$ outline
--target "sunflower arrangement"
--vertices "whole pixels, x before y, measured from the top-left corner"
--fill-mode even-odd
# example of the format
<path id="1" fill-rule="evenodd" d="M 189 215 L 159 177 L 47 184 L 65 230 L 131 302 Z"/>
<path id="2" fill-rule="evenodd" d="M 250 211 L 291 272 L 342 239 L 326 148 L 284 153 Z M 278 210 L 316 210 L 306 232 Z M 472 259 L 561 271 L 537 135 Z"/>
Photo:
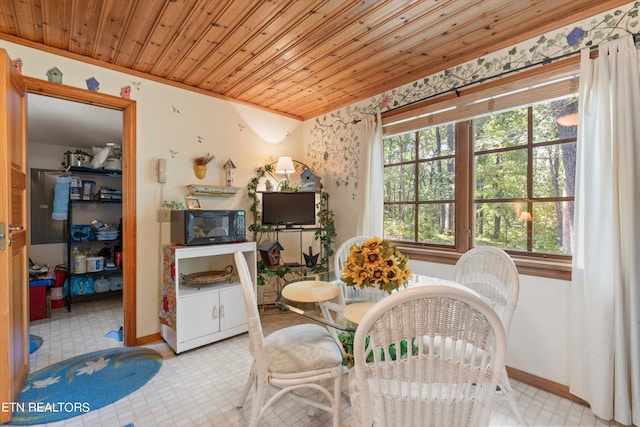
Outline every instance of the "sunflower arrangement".
<path id="1" fill-rule="evenodd" d="M 403 255 L 391 242 L 374 237 L 359 245 L 353 245 L 343 270 L 342 280 L 349 286 L 357 286 L 361 288 L 378 288 L 389 293 L 401 286 L 405 286 L 412 275 L 411 271 L 408 267 L 408 257 Z"/>

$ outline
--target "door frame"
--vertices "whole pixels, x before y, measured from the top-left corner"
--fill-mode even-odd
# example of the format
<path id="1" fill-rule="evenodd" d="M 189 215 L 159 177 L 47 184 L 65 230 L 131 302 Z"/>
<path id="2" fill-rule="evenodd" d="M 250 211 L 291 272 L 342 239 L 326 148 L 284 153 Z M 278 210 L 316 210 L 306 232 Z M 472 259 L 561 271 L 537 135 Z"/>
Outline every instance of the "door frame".
<path id="1" fill-rule="evenodd" d="M 136 232 L 137 217 L 136 212 L 136 102 L 132 100 L 82 89 L 23 76 L 27 92 L 92 105 L 122 111 L 123 115 L 122 174 L 122 188 L 123 254 L 125 260 L 123 270 L 123 313 L 124 317 L 123 334 L 123 342 L 125 346 L 137 346 L 136 279 L 136 255 L 137 251 Z"/>

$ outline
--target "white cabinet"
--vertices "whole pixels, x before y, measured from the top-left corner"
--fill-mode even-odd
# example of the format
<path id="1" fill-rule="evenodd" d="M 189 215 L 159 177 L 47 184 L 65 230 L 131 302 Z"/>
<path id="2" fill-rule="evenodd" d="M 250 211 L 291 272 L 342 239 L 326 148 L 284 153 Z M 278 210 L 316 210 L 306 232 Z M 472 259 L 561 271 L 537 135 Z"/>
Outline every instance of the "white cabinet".
<path id="1" fill-rule="evenodd" d="M 238 251 L 243 253 L 247 261 L 254 286 L 256 274 L 256 242 L 239 243 L 198 246 L 181 246 L 171 245 L 164 248 L 164 262 L 165 278 L 169 275 L 174 278 L 172 285 L 173 289 L 169 288 L 167 283 L 163 282 L 162 301 L 173 307 L 173 302 L 169 303 L 165 301 L 175 301 L 175 322 L 162 322 L 162 335 L 165 341 L 178 353 L 242 333 L 248 330 L 241 284 L 237 275 L 237 271 L 233 258 L 233 252 Z M 192 273 L 215 270 L 223 270 L 229 264 L 234 268 L 231 280 L 197 287 L 183 283 L 182 277 Z M 175 295 L 169 295 L 172 290 Z"/>

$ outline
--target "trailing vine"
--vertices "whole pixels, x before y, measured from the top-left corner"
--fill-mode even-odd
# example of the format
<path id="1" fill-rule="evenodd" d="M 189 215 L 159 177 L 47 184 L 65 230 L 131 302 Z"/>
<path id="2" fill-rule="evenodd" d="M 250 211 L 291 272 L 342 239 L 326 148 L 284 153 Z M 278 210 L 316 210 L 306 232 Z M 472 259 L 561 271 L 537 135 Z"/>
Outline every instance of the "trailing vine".
<path id="1" fill-rule="evenodd" d="M 315 273 L 329 270 L 329 259 L 334 253 L 333 246 L 333 242 L 336 236 L 333 212 L 328 207 L 328 194 L 320 191 L 320 201 L 318 205 L 317 217 L 321 230 L 316 230 L 313 237 L 320 242 L 322 249 L 323 256 L 319 263 L 311 267 L 311 271 Z M 249 225 L 248 230 L 254 233 L 254 238 L 256 242 L 260 242 L 265 234 L 268 236 L 276 231 L 273 226 L 265 226 L 258 222 L 258 186 L 261 179 L 265 178 L 269 173 L 270 177 L 275 170 L 275 162 L 256 169 L 256 174 L 249 182 L 247 186 L 247 194 L 252 201 L 250 211 L 253 215 L 254 223 Z M 283 279 L 285 274 L 290 273 L 291 269 L 287 266 L 282 266 L 275 268 L 265 266 L 263 262 L 258 262 L 258 284 L 262 285 L 266 284 L 266 279 L 270 277 L 277 276 Z M 281 191 L 300 191 L 297 186 L 289 184 L 288 180 L 280 184 Z M 294 160 L 297 163 L 307 168 L 304 164 Z"/>

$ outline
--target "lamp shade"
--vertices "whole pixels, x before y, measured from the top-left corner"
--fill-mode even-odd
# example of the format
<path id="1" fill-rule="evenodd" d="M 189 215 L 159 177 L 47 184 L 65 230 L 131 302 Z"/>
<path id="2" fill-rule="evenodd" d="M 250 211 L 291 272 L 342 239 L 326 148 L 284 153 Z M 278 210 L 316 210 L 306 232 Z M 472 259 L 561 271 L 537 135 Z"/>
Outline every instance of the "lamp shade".
<path id="1" fill-rule="evenodd" d="M 295 172 L 295 169 L 293 163 L 292 158 L 288 156 L 282 156 L 278 159 L 275 171 L 276 173 L 287 174 Z"/>

